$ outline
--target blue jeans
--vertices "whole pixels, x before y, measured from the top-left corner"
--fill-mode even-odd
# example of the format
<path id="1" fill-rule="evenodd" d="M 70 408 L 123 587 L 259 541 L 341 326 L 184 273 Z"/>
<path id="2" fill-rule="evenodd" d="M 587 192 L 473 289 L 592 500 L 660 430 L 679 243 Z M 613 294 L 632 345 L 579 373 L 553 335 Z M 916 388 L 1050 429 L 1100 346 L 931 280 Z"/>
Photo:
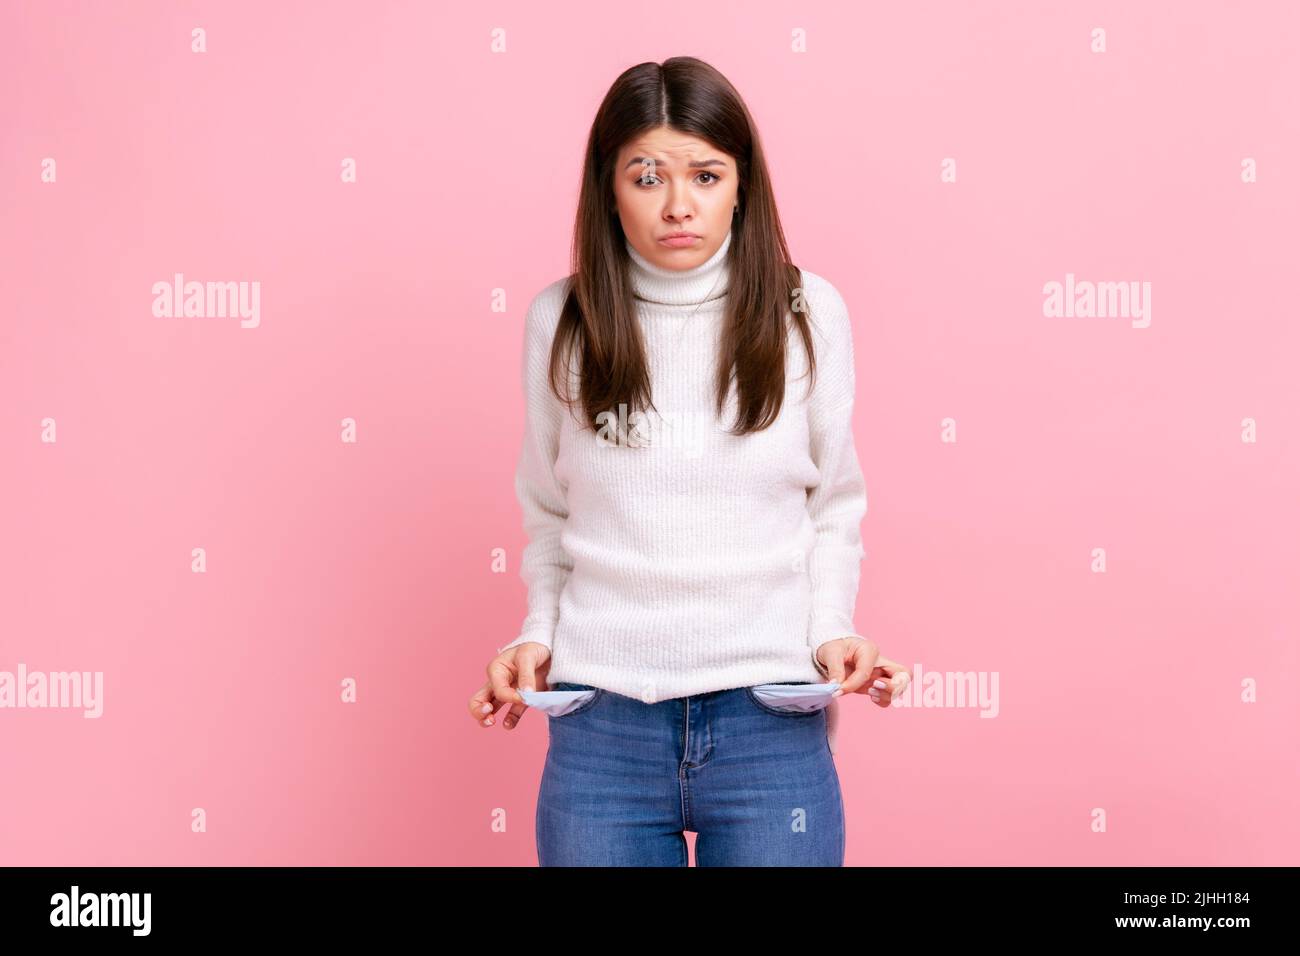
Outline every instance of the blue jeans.
<path id="1" fill-rule="evenodd" d="M 838 775 L 828 746 L 826 710 L 801 713 L 773 708 L 744 687 L 649 703 L 584 684 L 557 683 L 551 690 L 596 690 L 595 696 L 564 716 L 549 716 L 549 744 L 537 801 L 536 838 L 540 866 L 687 866 L 685 831 L 694 831 L 697 866 L 843 866 L 845 843 L 844 811 Z"/>

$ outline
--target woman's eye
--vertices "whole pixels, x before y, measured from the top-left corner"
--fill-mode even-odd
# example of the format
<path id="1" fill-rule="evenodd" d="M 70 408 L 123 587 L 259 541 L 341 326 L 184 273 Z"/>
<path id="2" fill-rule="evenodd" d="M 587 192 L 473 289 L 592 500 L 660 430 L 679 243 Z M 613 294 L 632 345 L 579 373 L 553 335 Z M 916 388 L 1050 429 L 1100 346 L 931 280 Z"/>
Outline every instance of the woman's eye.
<path id="1" fill-rule="evenodd" d="M 644 175 L 633 181 L 638 186 L 645 187 L 653 184 L 652 180 L 658 180 L 658 177 L 653 175 Z M 721 178 L 715 174 L 707 171 L 701 173 L 700 176 L 706 176 L 711 177 L 709 181 L 702 184 L 712 185 Z"/>

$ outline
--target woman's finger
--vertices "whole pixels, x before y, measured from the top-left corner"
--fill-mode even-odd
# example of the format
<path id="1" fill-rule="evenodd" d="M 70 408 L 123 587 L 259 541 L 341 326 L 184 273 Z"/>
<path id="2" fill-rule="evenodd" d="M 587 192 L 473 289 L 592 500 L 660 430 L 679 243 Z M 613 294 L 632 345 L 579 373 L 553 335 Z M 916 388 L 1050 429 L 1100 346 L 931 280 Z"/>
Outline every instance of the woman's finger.
<path id="1" fill-rule="evenodd" d="M 491 715 L 499 708 L 500 704 L 493 698 L 492 685 L 488 682 L 474 694 L 470 701 L 469 706 L 471 716 L 483 726 L 491 726 L 494 721 Z"/>
<path id="2" fill-rule="evenodd" d="M 512 704 L 506 714 L 503 720 L 504 727 L 508 730 L 513 728 L 518 723 L 522 716 L 528 705 L 524 704 Z"/>
<path id="3" fill-rule="evenodd" d="M 882 676 L 876 678 L 868 685 L 867 693 L 876 703 L 883 707 L 889 706 L 895 697 L 899 695 L 906 686 L 909 673 L 891 662 L 887 662 L 883 667 L 878 667 L 877 670 L 883 670 L 887 675 L 892 669 L 893 675 L 889 677 Z"/>
<path id="4" fill-rule="evenodd" d="M 878 662 L 879 667 L 884 671 L 891 693 L 895 695 L 901 694 L 910 683 L 911 675 L 908 670 L 896 662 L 882 657 Z"/>
<path id="5" fill-rule="evenodd" d="M 877 678 L 867 689 L 868 696 L 877 704 L 883 707 L 889 706 L 892 702 L 894 694 L 890 684 L 882 678 Z"/>
<path id="6" fill-rule="evenodd" d="M 491 662 L 488 668 L 489 683 L 496 701 L 502 703 L 523 703 L 523 699 L 515 688 L 517 673 L 506 657 L 498 657 Z"/>
<path id="7" fill-rule="evenodd" d="M 871 642 L 863 640 L 852 640 L 845 653 L 845 663 L 852 662 L 852 671 L 841 683 L 840 691 L 844 694 L 859 692 L 869 681 L 879 653 L 878 648 Z"/>

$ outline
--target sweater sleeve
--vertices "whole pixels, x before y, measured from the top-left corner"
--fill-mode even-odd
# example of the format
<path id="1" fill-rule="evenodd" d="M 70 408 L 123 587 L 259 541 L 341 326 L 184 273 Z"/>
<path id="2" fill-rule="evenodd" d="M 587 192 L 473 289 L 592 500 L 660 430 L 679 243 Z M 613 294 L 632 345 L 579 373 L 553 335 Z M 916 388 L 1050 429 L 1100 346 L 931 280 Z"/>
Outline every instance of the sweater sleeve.
<path id="1" fill-rule="evenodd" d="M 574 563 L 561 544 L 561 534 L 568 516 L 566 492 L 555 477 L 554 469 L 559 445 L 560 426 L 566 409 L 549 387 L 548 375 L 550 351 L 563 299 L 562 290 L 553 287 L 536 296 L 526 315 L 522 359 L 522 382 L 525 405 L 524 436 L 513 483 L 522 510 L 523 524 L 528 540 L 520 558 L 520 575 L 526 586 L 528 610 L 518 637 L 500 648 L 499 652 L 526 642 L 537 642 L 551 649 L 559 612 L 559 598 Z"/>
<path id="2" fill-rule="evenodd" d="M 809 563 L 812 597 L 808 642 L 815 667 L 825 675 L 825 669 L 815 656 L 822 643 L 846 637 L 860 637 L 853 620 L 860 577 L 860 563 L 864 555 L 860 526 L 868 505 L 865 484 L 851 425 L 855 398 L 855 367 L 851 322 L 843 298 L 829 282 L 809 278 L 809 300 L 812 307 L 812 324 L 817 363 L 816 379 L 808 407 L 811 456 L 819 471 L 819 483 L 808 489 L 807 506 L 816 533 Z"/>

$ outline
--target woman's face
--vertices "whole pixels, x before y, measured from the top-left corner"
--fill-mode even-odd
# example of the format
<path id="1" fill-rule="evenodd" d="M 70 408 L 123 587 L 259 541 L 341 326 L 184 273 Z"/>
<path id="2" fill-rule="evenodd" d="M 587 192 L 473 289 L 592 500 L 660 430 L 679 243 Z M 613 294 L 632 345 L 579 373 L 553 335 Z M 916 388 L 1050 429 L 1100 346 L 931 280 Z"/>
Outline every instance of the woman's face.
<path id="1" fill-rule="evenodd" d="M 617 157 L 614 178 L 614 201 L 625 235 L 634 249 L 650 262 L 668 269 L 686 270 L 704 262 L 716 252 L 731 229 L 739 182 L 735 159 L 705 141 L 661 127 L 645 133 L 625 145 Z M 695 238 L 669 239 L 680 232 L 689 234 Z"/>

